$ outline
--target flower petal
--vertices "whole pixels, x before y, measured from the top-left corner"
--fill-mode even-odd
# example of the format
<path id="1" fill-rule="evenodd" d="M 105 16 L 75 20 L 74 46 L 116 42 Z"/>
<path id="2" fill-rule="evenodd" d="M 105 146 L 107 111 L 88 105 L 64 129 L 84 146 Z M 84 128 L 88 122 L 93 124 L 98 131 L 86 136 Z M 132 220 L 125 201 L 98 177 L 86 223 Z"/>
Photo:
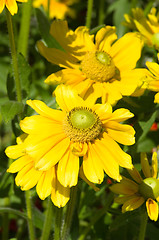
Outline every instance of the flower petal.
<path id="1" fill-rule="evenodd" d="M 145 201 L 143 197 L 133 196 L 135 197 L 125 202 L 122 207 L 122 211 L 123 213 L 127 211 L 132 211 L 140 207 L 144 202 Z"/>
<path id="2" fill-rule="evenodd" d="M 116 110 L 112 113 L 111 121 L 114 121 L 121 122 L 133 117 L 135 115 L 128 110 L 123 108 L 121 108 Z"/>
<path id="3" fill-rule="evenodd" d="M 147 178 L 152 177 L 151 174 L 151 172 L 149 163 L 146 153 L 141 153 L 141 162 L 142 170 L 144 174 L 145 177 Z"/>
<path id="4" fill-rule="evenodd" d="M 54 167 L 46 171 L 42 172 L 42 174 L 38 181 L 36 188 L 37 193 L 40 198 L 41 199 L 43 200 L 51 194 L 52 188 L 52 183 L 54 176 Z"/>
<path id="5" fill-rule="evenodd" d="M 6 6 L 11 14 L 12 15 L 16 14 L 18 10 L 18 6 L 17 5 L 16 0 L 7 0 L 6 2 Z"/>
<path id="6" fill-rule="evenodd" d="M 21 157 L 17 160 L 13 162 L 7 170 L 7 172 L 14 173 L 20 171 L 22 169 L 28 164 L 32 162 L 33 162 L 32 158 L 27 155 L 25 155 Z"/>
<path id="7" fill-rule="evenodd" d="M 117 38 L 116 32 L 116 28 L 111 26 L 105 26 L 107 27 L 102 28 L 97 32 L 96 37 L 96 46 L 99 51 L 103 51 L 108 52 L 112 44 Z"/>
<path id="8" fill-rule="evenodd" d="M 158 168 L 157 152 L 153 152 L 152 159 L 152 171 L 151 169 L 152 173 L 151 174 L 153 178 L 157 178 Z"/>
<path id="9" fill-rule="evenodd" d="M 112 184 L 114 185 L 110 186 L 111 191 L 117 194 L 126 195 L 132 195 L 138 192 L 139 187 L 138 186 L 135 182 L 127 178 L 123 177 L 122 176 L 122 181 L 121 179 L 120 183 Z"/>
<path id="10" fill-rule="evenodd" d="M 138 183 L 140 184 L 142 181 L 143 180 L 140 174 L 136 168 L 135 167 L 132 169 L 127 169 L 127 170 L 132 178 Z"/>
<path id="11" fill-rule="evenodd" d="M 20 145 L 16 145 L 10 146 L 5 149 L 5 153 L 9 158 L 16 159 L 24 155 L 25 154 L 24 145 L 22 144 L 18 144 Z"/>
<path id="12" fill-rule="evenodd" d="M 57 173 L 57 177 L 59 182 L 65 187 L 71 187 L 76 185 L 78 180 L 79 166 L 79 157 L 74 155 L 71 151 L 67 151 L 64 155 L 60 160 L 58 164 Z"/>
<path id="13" fill-rule="evenodd" d="M 135 33 L 127 33 L 117 41 L 114 43 L 110 50 L 110 53 L 109 53 L 113 59 L 115 65 L 121 72 L 127 70 L 125 71 L 135 68 L 137 62 L 141 55 L 141 50 L 143 46 L 143 43 L 139 34 Z"/>
<path id="14" fill-rule="evenodd" d="M 157 202 L 150 198 L 148 200 L 147 198 L 146 205 L 148 216 L 149 216 L 151 220 L 156 221 L 157 221 L 158 217 L 158 211 L 159 213 L 158 206 Z"/>

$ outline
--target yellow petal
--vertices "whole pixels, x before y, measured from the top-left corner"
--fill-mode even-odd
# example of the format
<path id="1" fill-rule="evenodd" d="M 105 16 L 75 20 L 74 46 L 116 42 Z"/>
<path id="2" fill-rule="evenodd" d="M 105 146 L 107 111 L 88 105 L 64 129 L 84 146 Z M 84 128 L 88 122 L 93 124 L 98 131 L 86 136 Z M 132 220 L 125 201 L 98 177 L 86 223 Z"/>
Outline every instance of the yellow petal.
<path id="1" fill-rule="evenodd" d="M 18 6 L 17 5 L 16 0 L 10 0 L 6 1 L 6 6 L 11 14 L 12 15 L 16 14 L 18 10 Z"/>
<path id="2" fill-rule="evenodd" d="M 65 118 L 64 117 L 64 113 L 62 111 L 53 109 L 48 107 L 44 102 L 37 100 L 27 100 L 27 104 L 31 107 L 38 113 L 43 116 L 47 118 L 49 118 L 55 121 L 61 122 L 61 119 Z"/>
<path id="3" fill-rule="evenodd" d="M 59 142 L 49 151 L 42 157 L 39 160 L 35 161 L 35 168 L 39 170 L 44 171 L 48 170 L 48 169 L 56 164 L 62 157 L 66 152 L 69 146 L 70 142 L 71 141 L 67 138 L 66 138 L 64 139 L 63 139 Z"/>
<path id="4" fill-rule="evenodd" d="M 133 128 L 134 127 L 128 126 L 130 125 L 125 125 L 118 123 L 114 121 L 110 121 L 103 125 L 106 127 L 106 130 L 109 136 L 110 137 L 116 141 L 122 144 L 127 145 L 131 145 L 135 143 L 135 138 L 134 136 L 135 132 Z"/>
<path id="5" fill-rule="evenodd" d="M 135 115 L 128 110 L 123 108 L 121 108 L 116 110 L 112 113 L 111 121 L 114 121 L 121 122 L 133 117 Z"/>
<path id="6" fill-rule="evenodd" d="M 131 156 L 123 151 L 120 147 L 113 139 L 109 137 L 107 133 L 104 133 L 103 136 L 103 140 L 105 147 L 110 153 L 112 156 L 112 157 L 120 166 L 131 169 L 133 168 L 131 157 Z"/>
<path id="7" fill-rule="evenodd" d="M 79 172 L 79 176 L 90 186 L 96 191 L 97 191 L 101 190 L 99 188 L 94 185 L 96 184 L 94 184 L 87 179 L 84 173 L 83 168 L 83 164 L 80 168 Z"/>
<path id="8" fill-rule="evenodd" d="M 0 14 L 2 12 L 5 6 L 5 4 L 6 0 L 1 0 L 0 7 Z"/>
<path id="9" fill-rule="evenodd" d="M 151 72 L 152 73 L 157 77 L 159 77 L 159 64 L 158 64 L 154 62 L 146 62 L 146 65 Z"/>
<path id="10" fill-rule="evenodd" d="M 85 103 L 83 99 L 77 95 L 78 94 L 69 87 L 69 86 L 60 85 L 56 88 L 55 92 L 56 98 L 56 100 L 62 110 L 68 112 L 74 108 L 74 107 L 78 107 L 85 106 Z"/>
<path id="11" fill-rule="evenodd" d="M 155 96 L 154 103 L 159 103 L 159 94 L 158 92 Z"/>
<path id="12" fill-rule="evenodd" d="M 117 194 L 126 195 L 132 195 L 138 192 L 139 187 L 138 186 L 135 182 L 127 178 L 123 177 L 122 176 L 122 181 L 121 179 L 120 183 L 112 184 L 114 185 L 110 186 L 111 191 Z"/>
<path id="13" fill-rule="evenodd" d="M 153 178 L 157 178 L 158 168 L 157 152 L 153 152 L 152 159 L 152 174 L 151 174 Z"/>
<path id="14" fill-rule="evenodd" d="M 132 169 L 127 169 L 127 170 L 131 176 L 136 182 L 140 184 L 142 181 L 143 180 L 140 174 L 136 168 L 135 167 Z"/>
<path id="15" fill-rule="evenodd" d="M 114 62 L 116 67 L 121 71 L 129 70 L 135 68 L 137 62 L 141 55 L 141 50 L 143 46 L 143 43 L 139 35 L 135 33 L 128 33 L 126 34 L 113 44 L 112 48 L 110 50 L 110 54 L 113 59 Z"/>
<path id="16" fill-rule="evenodd" d="M 156 221 L 157 221 L 158 217 L 158 213 L 159 209 L 158 211 L 158 206 L 157 202 L 150 198 L 148 200 L 147 198 L 146 205 L 148 216 L 149 216 L 151 220 Z"/>
<path id="17" fill-rule="evenodd" d="M 25 165 L 27 165 L 29 163 L 33 162 L 32 158 L 27 155 L 25 155 L 21 157 L 17 160 L 13 162 L 7 170 L 7 172 L 14 173 L 19 171 L 25 167 Z"/>
<path id="18" fill-rule="evenodd" d="M 60 160 L 58 164 L 57 173 L 57 177 L 59 182 L 65 187 L 71 187 L 76 185 L 78 180 L 79 166 L 79 157 L 71 153 L 71 151 L 67 151 L 64 155 Z"/>
<path id="19" fill-rule="evenodd" d="M 60 207 L 58 208 L 63 207 L 66 205 L 69 200 L 70 196 L 70 189 L 69 187 L 65 187 L 62 185 L 60 183 L 57 178 L 56 173 L 56 172 L 53 174 L 54 178 L 53 176 L 52 186 L 51 199 L 55 206 Z M 55 172 L 55 169 L 54 170 Z"/>
<path id="20" fill-rule="evenodd" d="M 141 197 L 133 196 L 135 197 L 125 202 L 122 207 L 122 211 L 123 213 L 127 211 L 132 211 L 140 207 L 144 202 L 145 201 L 143 197 Z"/>
<path id="21" fill-rule="evenodd" d="M 122 196 L 116 197 L 114 198 L 114 202 L 121 204 L 123 204 L 127 201 L 135 197 L 133 196 L 135 195 L 129 195 L 127 196 Z"/>
<path id="22" fill-rule="evenodd" d="M 104 177 L 103 166 L 100 160 L 91 145 L 92 144 L 89 144 L 88 153 L 83 158 L 83 170 L 84 174 L 89 181 L 91 182 L 100 184 L 103 180 Z"/>
<path id="23" fill-rule="evenodd" d="M 153 33 L 151 29 L 148 24 L 145 24 L 145 26 L 138 21 L 134 20 L 134 22 L 138 30 L 146 39 L 146 41 L 147 39 L 150 44 L 151 42 L 151 38 Z"/>
<path id="24" fill-rule="evenodd" d="M 144 174 L 145 177 L 147 178 L 152 177 L 151 174 L 151 172 L 149 163 L 146 153 L 141 153 L 141 162 L 142 170 Z"/>
<path id="25" fill-rule="evenodd" d="M 59 67 L 70 68 L 77 68 L 78 59 L 70 55 L 70 54 L 60 50 L 59 49 L 51 48 L 46 47 L 43 42 L 39 41 L 37 44 L 37 47 L 41 55 L 47 59 L 47 61 L 51 62 L 52 63 L 61 66 Z"/>
<path id="26" fill-rule="evenodd" d="M 103 28 L 102 28 L 97 32 L 96 37 L 96 46 L 99 51 L 103 51 L 108 52 L 112 44 L 117 38 L 116 32 L 116 28 L 115 27 L 107 26 Z"/>
<path id="27" fill-rule="evenodd" d="M 46 171 L 42 172 L 42 174 L 38 181 L 36 188 L 37 194 L 39 195 L 40 199 L 44 200 L 47 197 L 51 194 L 52 188 L 52 183 L 54 176 L 54 167 Z"/>
<path id="28" fill-rule="evenodd" d="M 22 144 L 18 145 L 16 145 L 10 146 L 6 148 L 5 153 L 9 158 L 16 159 L 24 155 L 25 153 L 24 145 Z"/>

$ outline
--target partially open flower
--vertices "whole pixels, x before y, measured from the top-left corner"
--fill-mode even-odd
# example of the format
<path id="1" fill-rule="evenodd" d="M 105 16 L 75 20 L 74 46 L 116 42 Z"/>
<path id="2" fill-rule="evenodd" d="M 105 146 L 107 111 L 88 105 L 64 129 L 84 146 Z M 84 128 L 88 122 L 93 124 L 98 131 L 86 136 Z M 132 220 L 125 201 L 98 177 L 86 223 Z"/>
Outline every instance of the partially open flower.
<path id="1" fill-rule="evenodd" d="M 51 26 L 50 33 L 60 44 L 64 51 L 58 49 L 46 47 L 43 42 L 38 42 L 37 46 L 41 54 L 49 61 L 54 64 L 58 65 L 64 69 L 50 75 L 45 82 L 49 84 L 58 84 L 63 83 L 72 87 L 72 88 L 77 90 L 84 99 L 96 99 L 101 97 L 103 103 L 108 102 L 111 104 L 115 104 L 123 96 L 131 96 L 142 84 L 142 79 L 145 75 L 145 69 L 135 69 L 137 61 L 139 60 L 143 43 L 138 33 L 128 33 L 114 43 L 117 38 L 115 27 L 107 26 L 98 31 L 95 37 L 95 44 L 94 41 L 94 36 L 89 34 L 89 30 L 85 27 L 78 27 L 74 32 L 68 29 L 67 22 L 63 21 L 54 21 Z"/>
<path id="2" fill-rule="evenodd" d="M 144 203 L 146 203 L 147 213 L 151 220 L 157 221 L 158 217 L 158 205 L 157 201 L 159 201 L 159 180 L 157 177 L 158 168 L 157 165 L 157 154 L 155 151 L 152 156 L 152 164 L 150 167 L 146 154 L 141 154 L 141 160 L 142 170 L 145 178 L 143 180 L 140 174 L 135 168 L 131 170 L 127 170 L 131 176 L 133 180 L 123 177 L 123 178 L 120 183 L 115 184 L 110 187 L 111 191 L 112 191 L 117 194 L 120 194 L 120 196 L 115 198 L 115 202 L 120 203 L 118 204 L 123 204 L 122 208 L 122 212 L 130 211 L 134 210 L 138 208 Z"/>
<path id="3" fill-rule="evenodd" d="M 18 11 L 17 1 L 18 2 L 27 2 L 27 0 L 1 0 L 0 3 L 0 13 L 4 10 L 5 6 L 6 6 L 8 10 L 11 14 L 12 15 L 16 14 Z"/>

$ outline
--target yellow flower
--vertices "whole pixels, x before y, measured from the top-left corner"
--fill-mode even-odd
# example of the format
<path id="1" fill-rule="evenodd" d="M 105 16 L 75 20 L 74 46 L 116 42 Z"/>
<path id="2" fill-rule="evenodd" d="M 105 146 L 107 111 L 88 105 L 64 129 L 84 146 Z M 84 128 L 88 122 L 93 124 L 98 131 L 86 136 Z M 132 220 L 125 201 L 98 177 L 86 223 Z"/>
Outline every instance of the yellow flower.
<path id="1" fill-rule="evenodd" d="M 12 163 L 7 172 L 14 173 L 18 172 L 18 173 L 15 179 L 16 185 L 21 187 L 21 189 L 25 191 L 30 189 L 34 187 L 36 184 L 36 189 L 37 193 L 42 200 L 43 200 L 51 194 L 51 199 L 54 204 L 58 207 L 62 207 L 65 206 L 69 199 L 70 189 L 69 187 L 65 187 L 60 184 L 57 178 L 57 167 L 56 165 L 45 171 L 42 171 L 35 169 L 34 165 L 34 161 L 32 157 L 27 154 L 26 151 L 24 142 L 27 138 L 27 134 L 24 134 L 17 138 L 17 145 L 8 147 L 6 151 L 7 156 L 14 159 L 19 159 Z"/>
<path id="2" fill-rule="evenodd" d="M 12 15 L 16 14 L 18 10 L 18 7 L 16 2 L 18 1 L 19 2 L 27 2 L 27 0 L 1 0 L 0 3 L 0 14 L 2 12 L 5 6 L 6 6 L 11 14 Z"/>
<path id="3" fill-rule="evenodd" d="M 148 89 L 152 91 L 159 92 L 159 64 L 158 64 L 154 62 L 146 62 L 146 66 L 148 67 L 149 71 L 147 71 L 146 77 L 144 81 L 144 84 L 142 86 L 143 89 Z M 158 92 L 155 96 L 155 100 L 154 101 L 155 103 L 159 103 L 159 94 Z M 159 55 L 158 53 L 158 57 L 159 59 Z"/>
<path id="4" fill-rule="evenodd" d="M 137 169 L 128 170 L 128 171 L 131 176 L 133 180 L 129 179 L 130 178 L 123 177 L 120 183 L 115 184 L 110 187 L 111 191 L 112 191 L 117 194 L 120 194 L 121 196 L 115 198 L 115 202 L 120 203 L 118 204 L 123 204 L 122 208 L 122 212 L 130 211 L 134 210 L 138 208 L 145 202 L 146 202 L 147 213 L 151 220 L 157 221 L 158 217 L 158 203 L 155 201 L 159 201 L 159 180 L 157 177 L 157 173 L 158 169 L 157 164 L 157 154 L 155 151 L 152 156 L 152 164 L 150 167 L 146 154 L 142 153 L 141 156 L 141 161 L 142 171 L 144 175 L 144 180 L 141 176 Z"/>
<path id="5" fill-rule="evenodd" d="M 142 42 L 137 33 L 128 33 L 118 40 L 112 45 L 112 44 L 117 38 L 115 27 L 107 26 L 99 30 L 95 37 L 96 43 L 93 42 L 94 36 L 89 34 L 89 30 L 85 27 L 78 27 L 74 32 L 68 29 L 67 22 L 65 21 L 54 21 L 51 26 L 50 33 L 60 44 L 64 50 L 64 51 L 57 49 L 46 47 L 43 42 L 38 42 L 37 46 L 41 54 L 49 61 L 63 68 L 63 69 L 50 75 L 45 82 L 49 84 L 59 83 L 63 83 L 70 86 L 78 91 L 79 94 L 85 99 L 96 99 L 102 96 L 102 101 L 103 103 L 107 101 L 112 104 L 113 104 L 123 96 L 127 96 L 131 95 L 139 88 L 142 83 L 140 80 L 145 74 L 144 69 L 135 69 L 136 63 L 140 57 L 142 46 Z"/>
<path id="6" fill-rule="evenodd" d="M 36 8 L 43 6 L 44 9 L 47 13 L 48 9 L 48 3 L 49 5 L 49 17 L 51 18 L 64 19 L 66 15 L 68 15 L 72 17 L 75 17 L 75 13 L 74 10 L 69 7 L 70 6 L 79 1 L 77 0 L 34 0 L 33 2 L 33 6 Z"/>
<path id="7" fill-rule="evenodd" d="M 151 47 L 153 46 L 157 49 L 159 49 L 159 12 L 158 14 L 156 8 L 152 8 L 150 12 L 147 16 L 147 18 L 144 14 L 143 10 L 140 8 L 133 8 L 132 11 L 132 17 L 127 14 L 124 15 L 126 22 L 123 24 L 125 25 L 132 29 L 138 30 L 143 37 L 146 44 Z"/>
<path id="8" fill-rule="evenodd" d="M 76 185 L 78 180 L 80 161 L 82 161 L 82 170 L 85 176 L 90 182 L 99 184 L 103 181 L 104 175 L 104 171 L 111 177 L 119 181 L 121 178 L 119 172 L 119 165 L 128 168 L 132 169 L 131 157 L 120 148 L 117 142 L 128 145 L 134 144 L 134 130 L 131 126 L 121 124 L 119 123 L 134 116 L 127 110 L 122 108 L 112 112 L 111 104 L 95 104 L 89 101 L 85 101 L 72 90 L 68 87 L 61 85 L 57 87 L 55 92 L 56 96 L 56 100 L 62 110 L 57 110 L 47 107 L 43 102 L 36 100 L 28 100 L 27 104 L 31 106 L 39 115 L 24 118 L 20 123 L 21 129 L 29 135 L 24 141 L 26 154 L 34 160 L 34 166 L 36 170 L 43 171 L 48 171 L 57 164 L 57 180 L 65 187 L 71 187 Z M 7 149 L 6 154 L 8 155 Z"/>

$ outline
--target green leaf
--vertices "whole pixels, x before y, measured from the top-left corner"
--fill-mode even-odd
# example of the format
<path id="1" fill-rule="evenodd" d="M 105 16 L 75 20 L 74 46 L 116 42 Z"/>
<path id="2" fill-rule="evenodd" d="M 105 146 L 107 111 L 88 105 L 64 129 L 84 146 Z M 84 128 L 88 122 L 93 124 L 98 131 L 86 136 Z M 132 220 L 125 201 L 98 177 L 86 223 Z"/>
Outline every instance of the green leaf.
<path id="1" fill-rule="evenodd" d="M 2 118 L 3 118 L 5 122 L 7 122 L 11 120 L 15 117 L 15 115 L 22 113 L 23 111 L 24 106 L 23 103 L 21 103 L 14 101 L 9 101 L 7 102 L 1 106 L 1 110 Z"/>
<path id="2" fill-rule="evenodd" d="M 36 10 L 36 14 L 39 28 L 41 35 L 43 39 L 49 48 L 54 48 L 59 49 L 63 51 L 65 50 L 61 47 L 61 46 L 56 40 L 53 36 L 50 35 L 50 24 L 48 20 L 44 14 L 41 10 L 37 8 Z"/>
<path id="3" fill-rule="evenodd" d="M 4 207 L 0 207 L 0 214 L 5 213 L 9 213 L 14 214 L 27 220 L 27 215 L 24 213 L 20 211 L 10 208 Z"/>
<path id="4" fill-rule="evenodd" d="M 32 210 L 33 212 L 33 218 L 35 227 L 36 227 L 42 230 L 43 229 L 45 217 L 44 214 L 35 207 L 34 206 Z"/>

